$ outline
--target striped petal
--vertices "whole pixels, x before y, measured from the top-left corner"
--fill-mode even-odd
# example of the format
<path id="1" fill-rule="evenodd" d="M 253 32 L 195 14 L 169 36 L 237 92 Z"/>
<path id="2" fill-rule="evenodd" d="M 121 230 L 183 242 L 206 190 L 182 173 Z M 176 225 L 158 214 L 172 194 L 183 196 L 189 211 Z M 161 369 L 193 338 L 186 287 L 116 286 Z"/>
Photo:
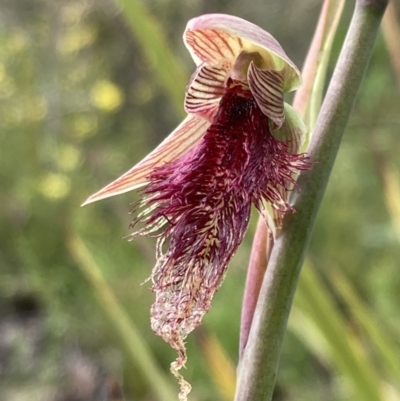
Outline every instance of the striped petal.
<path id="1" fill-rule="evenodd" d="M 208 29 L 194 30 L 187 28 L 184 34 L 184 42 L 196 64 L 199 65 L 205 62 L 212 64 L 218 64 L 224 59 L 229 65 L 229 62 L 233 62 L 243 48 L 243 44 L 241 38 L 235 35 L 232 35 L 219 29 Z"/>
<path id="2" fill-rule="evenodd" d="M 292 154 L 296 154 L 300 153 L 305 150 L 303 148 L 308 139 L 308 129 L 298 113 L 293 107 L 286 103 L 284 103 L 284 107 L 285 119 L 282 125 L 279 130 L 272 131 L 272 134 L 276 139 L 287 142 L 289 146 L 289 150 Z"/>
<path id="3" fill-rule="evenodd" d="M 197 65 L 204 61 L 219 61 L 223 55 L 229 55 L 228 49 L 232 49 L 236 56 L 240 53 L 236 49 L 237 45 L 241 45 L 241 50 L 260 53 L 264 61 L 263 69 L 270 69 L 282 71 L 284 79 L 284 92 L 288 92 L 296 89 L 301 83 L 301 76 L 299 71 L 295 65 L 289 58 L 274 37 L 256 25 L 237 17 L 223 14 L 208 14 L 193 19 L 188 22 L 184 37 L 184 41 Z M 217 31 L 221 36 L 229 38 L 227 42 L 229 46 L 223 45 L 220 53 L 221 40 L 213 42 Z M 210 39 L 205 39 L 209 36 L 208 32 L 214 32 Z M 193 37 L 199 38 L 193 41 Z M 201 36 L 205 38 L 200 40 Z"/>
<path id="4" fill-rule="evenodd" d="M 276 129 L 281 127 L 285 119 L 284 110 L 283 76 L 280 72 L 269 70 L 263 70 L 259 68 L 252 61 L 249 66 L 248 75 L 248 81 L 249 87 L 257 103 L 264 115 L 268 116 L 274 123 Z"/>
<path id="5" fill-rule="evenodd" d="M 206 120 L 193 115 L 189 115 L 157 148 L 127 172 L 105 187 L 88 198 L 82 205 L 82 206 L 102 199 L 128 192 L 146 184 L 149 176 L 154 168 L 177 158 L 187 152 L 195 146 L 209 126 L 211 124 Z"/>
<path id="6" fill-rule="evenodd" d="M 197 68 L 190 81 L 186 90 L 185 105 L 185 110 L 190 114 L 194 114 L 198 116 L 206 118 L 208 121 L 212 121 L 218 109 L 219 101 L 226 91 L 225 86 L 225 81 L 227 77 L 227 70 L 222 66 L 210 66 L 203 64 Z"/>

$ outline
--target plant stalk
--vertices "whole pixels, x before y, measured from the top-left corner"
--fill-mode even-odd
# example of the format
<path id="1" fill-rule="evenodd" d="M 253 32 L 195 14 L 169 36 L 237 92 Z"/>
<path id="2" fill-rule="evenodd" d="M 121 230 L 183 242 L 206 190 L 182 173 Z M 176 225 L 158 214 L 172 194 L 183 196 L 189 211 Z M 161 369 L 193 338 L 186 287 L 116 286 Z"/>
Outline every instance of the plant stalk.
<path id="1" fill-rule="evenodd" d="M 265 274 L 246 348 L 239 369 L 239 375 L 235 401 L 267 401 L 271 400 L 277 374 L 282 344 L 291 307 L 306 249 L 310 239 L 314 223 L 339 147 L 347 123 L 359 88 L 370 57 L 382 17 L 388 0 L 357 0 L 355 9 L 348 33 L 318 118 L 309 151 L 310 158 L 316 162 L 312 170 L 301 175 L 298 182 L 302 192 L 293 195 L 291 200 L 297 213 L 288 215 L 284 218 L 284 229 L 273 247 L 268 268 Z"/>
<path id="2" fill-rule="evenodd" d="M 330 55 L 330 49 L 343 8 L 344 0 L 324 0 L 315 32 L 302 70 L 303 84 L 297 91 L 294 100 L 293 105 L 311 131 L 310 114 L 317 115 L 320 109 L 320 103 L 313 101 L 311 106 L 311 98 L 319 93 L 318 99 L 321 99 L 324 85 L 326 68 Z M 248 269 L 242 305 L 242 314 L 241 319 L 239 357 L 241 358 L 248 339 L 254 313 L 273 244 L 273 240 L 270 236 L 264 217 L 260 216 L 258 222 L 254 238 Z M 301 153 L 307 149 L 311 134 L 300 150 Z M 317 75 L 319 77 L 318 86 L 316 80 Z M 281 232 L 279 228 L 277 235 Z M 327 37 L 329 40 L 327 45 Z"/>

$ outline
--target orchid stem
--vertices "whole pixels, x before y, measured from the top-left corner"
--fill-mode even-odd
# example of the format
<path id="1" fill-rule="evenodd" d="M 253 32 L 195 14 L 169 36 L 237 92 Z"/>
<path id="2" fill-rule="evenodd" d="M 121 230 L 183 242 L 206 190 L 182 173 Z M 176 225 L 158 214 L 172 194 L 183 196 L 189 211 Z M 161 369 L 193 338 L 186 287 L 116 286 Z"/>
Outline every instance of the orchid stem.
<path id="1" fill-rule="evenodd" d="M 260 217 L 258 221 L 250 258 L 243 299 L 240 332 L 239 358 L 242 358 L 243 354 L 248 338 L 255 310 L 263 279 L 267 266 L 270 249 L 272 242 L 268 232 L 267 226 L 263 217 Z"/>
<path id="2" fill-rule="evenodd" d="M 293 103 L 294 108 L 298 111 L 306 124 L 309 124 L 310 102 L 313 92 L 317 75 L 321 78 L 322 74 L 318 74 L 320 64 L 323 60 L 326 64 L 330 54 L 325 45 L 326 37 L 329 33 L 332 37 L 336 31 L 336 24 L 332 25 L 330 22 L 339 20 L 342 12 L 344 1 L 324 0 L 315 32 L 302 70 L 303 82 L 302 86 L 297 91 Z M 250 257 L 242 305 L 239 356 L 241 359 L 248 339 L 254 313 L 273 244 L 273 240 L 268 234 L 268 230 L 264 217 L 260 216 L 257 225 Z M 317 109 L 313 111 L 314 115 L 318 113 L 320 106 L 313 102 Z"/>
<path id="3" fill-rule="evenodd" d="M 355 9 L 346 39 L 319 115 L 308 154 L 316 163 L 311 171 L 302 174 L 298 181 L 302 191 L 298 194 L 293 194 L 292 200 L 297 213 L 287 215 L 284 220 L 284 227 L 282 233 L 277 239 L 273 247 L 267 271 L 264 277 L 246 348 L 239 369 L 239 374 L 235 401 L 271 401 L 278 368 L 282 344 L 291 307 L 306 249 L 310 239 L 314 223 L 339 147 L 347 123 L 359 88 L 371 54 L 380 23 L 389 0 L 357 0 Z"/>

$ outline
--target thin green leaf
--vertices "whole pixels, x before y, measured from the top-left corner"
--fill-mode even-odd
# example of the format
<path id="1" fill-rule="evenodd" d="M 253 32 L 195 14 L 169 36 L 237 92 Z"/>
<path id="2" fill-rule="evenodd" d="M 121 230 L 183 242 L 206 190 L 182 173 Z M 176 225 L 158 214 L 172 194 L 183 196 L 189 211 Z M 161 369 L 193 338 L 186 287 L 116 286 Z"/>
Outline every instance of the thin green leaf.
<path id="1" fill-rule="evenodd" d="M 351 312 L 353 320 L 364 330 L 368 338 L 375 346 L 376 351 L 382 366 L 385 366 L 387 371 L 397 385 L 400 386 L 400 352 L 399 348 L 385 332 L 382 328 L 381 323 L 371 313 L 369 309 L 356 292 L 352 285 L 345 276 L 339 269 L 331 268 L 325 272 L 337 291 Z"/>
<path id="2" fill-rule="evenodd" d="M 308 127 L 311 134 L 315 124 L 315 119 L 318 114 L 321 104 L 323 90 L 325 86 L 326 72 L 333 41 L 345 2 L 345 0 L 325 0 L 321 12 L 315 34 L 306 59 L 302 72 L 304 83 L 297 92 L 292 106 L 299 112 Z M 307 142 L 302 149 L 306 150 Z"/>
<path id="3" fill-rule="evenodd" d="M 235 393 L 236 381 L 236 372 L 234 364 L 227 354 L 219 340 L 210 332 L 202 326 L 195 333 L 195 337 L 205 359 L 208 369 L 209 374 L 215 385 L 217 391 L 223 400 L 230 401 L 233 399 Z"/>
<path id="4" fill-rule="evenodd" d="M 165 38 L 162 29 L 146 8 L 142 0 L 116 0 L 130 25 L 135 37 L 140 45 L 148 63 L 149 67 L 154 75 L 166 92 L 170 101 L 171 101 L 180 115 L 184 115 L 183 104 L 186 83 L 189 76 L 186 72 L 184 67 L 175 55 Z"/>
<path id="5" fill-rule="evenodd" d="M 390 58 L 397 82 L 398 87 L 400 91 L 400 88 L 400 24 L 397 15 L 396 2 L 394 1 L 389 2 L 389 3 L 382 22 L 382 30 Z"/>
<path id="6" fill-rule="evenodd" d="M 310 129 L 310 135 L 312 135 L 312 131 L 315 125 L 321 106 L 325 87 L 327 70 L 330 58 L 333 43 L 336 33 L 339 21 L 345 4 L 345 0 L 335 0 L 331 2 L 327 17 L 327 21 L 323 44 L 318 61 L 317 73 L 315 78 L 309 105 L 306 111 L 305 120 Z"/>
<path id="7" fill-rule="evenodd" d="M 347 328 L 346 322 L 326 288 L 325 285 L 309 265 L 305 263 L 303 270 L 298 286 L 298 295 L 302 301 L 304 311 L 312 319 L 323 335 L 327 342 L 330 349 L 330 354 L 333 362 L 341 373 L 346 376 L 352 385 L 354 392 L 358 398 L 364 401 L 383 401 L 378 375 L 370 361 L 359 346 L 358 341 L 354 336 Z"/>
<path id="8" fill-rule="evenodd" d="M 143 380 L 147 381 L 160 401 L 176 401 L 176 392 L 165 375 L 158 366 L 147 344 L 134 324 L 118 301 L 112 290 L 105 280 L 99 267 L 80 237 L 76 235 L 70 235 L 67 239 L 67 246 L 71 255 L 91 286 L 103 309 L 107 314 L 128 350 L 128 354 L 137 368 L 141 371 Z"/>
<path id="9" fill-rule="evenodd" d="M 288 331 L 292 332 L 304 345 L 309 351 L 312 354 L 318 359 L 320 363 L 330 369 L 332 365 L 329 350 L 329 346 L 327 341 L 323 334 L 314 321 L 304 310 L 304 301 L 301 297 L 300 293 L 296 291 L 296 294 L 288 323 Z"/>

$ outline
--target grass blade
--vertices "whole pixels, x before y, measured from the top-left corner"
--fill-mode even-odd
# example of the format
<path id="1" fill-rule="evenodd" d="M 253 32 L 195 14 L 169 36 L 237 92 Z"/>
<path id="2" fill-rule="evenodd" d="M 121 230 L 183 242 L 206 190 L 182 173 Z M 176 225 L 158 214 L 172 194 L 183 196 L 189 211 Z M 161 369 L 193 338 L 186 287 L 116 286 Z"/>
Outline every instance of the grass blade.
<path id="1" fill-rule="evenodd" d="M 173 104 L 180 115 L 184 115 L 183 106 L 183 102 L 185 91 L 185 86 L 189 76 L 186 72 L 183 66 L 175 55 L 167 41 L 161 27 L 148 11 L 144 4 L 141 0 L 117 0 L 117 4 L 119 4 L 123 13 L 131 28 L 134 35 L 141 47 L 145 57 L 154 75 L 164 89 L 169 99 Z"/>
<path id="2" fill-rule="evenodd" d="M 221 344 L 215 336 L 203 327 L 199 327 L 195 333 L 195 337 L 201 349 L 206 362 L 209 369 L 209 373 L 216 386 L 217 390 L 225 401 L 229 401 L 233 399 L 235 393 L 236 381 L 236 374 L 234 365 L 222 347 Z"/>
<path id="3" fill-rule="evenodd" d="M 306 262 L 299 282 L 297 295 L 304 308 L 304 312 L 306 312 L 320 330 L 327 342 L 330 352 L 331 359 L 338 369 L 341 372 L 348 378 L 352 385 L 354 392 L 358 398 L 364 401 L 383 401 L 378 375 L 370 361 L 366 356 L 364 351 L 360 347 L 358 339 L 347 329 L 347 325 L 345 320 L 339 311 L 332 297 L 326 289 L 325 285 L 310 266 Z"/>
<path id="4" fill-rule="evenodd" d="M 385 366 L 387 371 L 397 385 L 400 385 L 400 353 L 395 351 L 399 351 L 397 346 L 381 327 L 381 323 L 371 314 L 371 312 L 359 296 L 343 273 L 337 268 L 331 268 L 325 271 L 333 285 L 352 314 L 352 318 L 363 330 L 367 336 L 367 339 L 371 341 L 374 346 L 382 366 Z"/>
<path id="5" fill-rule="evenodd" d="M 389 3 L 382 22 L 382 28 L 383 34 L 387 47 L 393 68 L 396 78 L 399 90 L 400 90 L 400 26 L 399 21 L 397 17 L 397 12 L 394 1 L 389 2 Z"/>
<path id="6" fill-rule="evenodd" d="M 176 401 L 176 392 L 165 375 L 159 368 L 149 348 L 132 321 L 128 316 L 102 275 L 101 271 L 87 248 L 78 235 L 70 235 L 67 239 L 67 246 L 71 255 L 91 286 L 103 309 L 106 313 L 129 351 L 128 354 L 135 365 L 142 373 L 142 378 L 147 381 L 160 401 Z"/>

